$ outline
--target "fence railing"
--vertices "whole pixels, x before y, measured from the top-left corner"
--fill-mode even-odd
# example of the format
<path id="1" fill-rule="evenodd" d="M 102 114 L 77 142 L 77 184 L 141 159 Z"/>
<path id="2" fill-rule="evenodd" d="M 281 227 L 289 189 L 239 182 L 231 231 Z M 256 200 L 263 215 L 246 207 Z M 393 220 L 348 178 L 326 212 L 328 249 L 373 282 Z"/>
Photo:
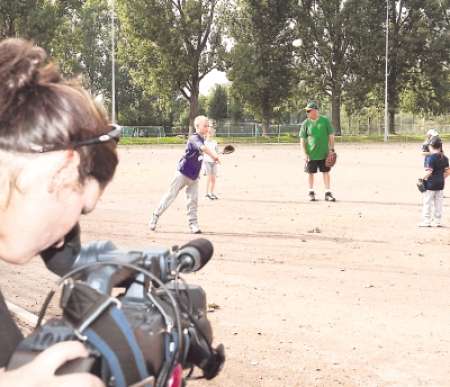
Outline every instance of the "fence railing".
<path id="1" fill-rule="evenodd" d="M 243 122 L 241 123 L 231 123 L 215 125 L 216 133 L 216 137 L 228 137 L 231 142 L 233 138 L 252 138 L 256 142 L 261 142 L 263 135 L 262 125 L 259 123 L 253 123 Z M 160 126 L 124 126 L 122 130 L 122 136 L 127 137 L 151 137 L 159 139 L 166 137 L 187 136 L 189 128 Z M 272 141 L 284 142 L 282 137 L 297 137 L 299 132 L 300 124 L 280 125 L 270 125 L 264 136 L 270 136 Z"/>
<path id="2" fill-rule="evenodd" d="M 404 135 L 422 135 L 428 130 L 434 128 L 440 133 L 450 133 L 450 116 L 441 116 L 430 119 L 426 119 L 411 115 L 403 115 L 396 116 L 395 129 L 397 134 Z M 348 117 L 344 117 L 341 124 L 341 133 L 345 136 L 382 136 L 384 133 L 384 118 L 373 116 L 355 116 L 347 120 Z M 240 122 L 220 121 L 213 124 L 216 130 L 216 136 L 220 137 L 237 138 L 242 137 L 253 138 L 255 142 L 260 142 L 263 135 L 262 124 L 257 122 Z M 165 137 L 186 136 L 188 133 L 188 128 L 179 126 L 124 126 L 122 134 L 126 137 L 153 137 L 159 139 Z M 271 137 L 271 141 L 285 142 L 286 137 L 298 137 L 301 122 L 292 124 L 272 124 L 267 129 L 265 135 Z"/>
<path id="3" fill-rule="evenodd" d="M 166 131 L 164 127 L 160 126 L 125 126 L 122 130 L 122 136 L 129 137 L 166 137 Z"/>

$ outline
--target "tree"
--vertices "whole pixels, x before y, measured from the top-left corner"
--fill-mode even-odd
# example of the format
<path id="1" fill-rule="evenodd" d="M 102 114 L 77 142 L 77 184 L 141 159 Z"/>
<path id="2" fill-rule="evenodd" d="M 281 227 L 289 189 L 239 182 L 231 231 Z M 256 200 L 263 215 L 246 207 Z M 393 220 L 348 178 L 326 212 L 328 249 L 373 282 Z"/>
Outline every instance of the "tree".
<path id="1" fill-rule="evenodd" d="M 168 104 L 157 96 L 149 94 L 133 81 L 125 65 L 118 62 L 118 70 L 116 74 L 116 82 L 117 88 L 116 92 L 117 112 L 118 121 L 123 125 L 131 126 L 162 125 L 173 125 L 173 106 Z"/>
<path id="2" fill-rule="evenodd" d="M 227 109 L 228 117 L 235 122 L 236 122 L 243 119 L 245 114 L 243 106 L 244 104 L 239 97 L 238 95 L 237 97 L 231 88 L 232 87 L 228 87 L 228 91 L 227 96 L 228 94 Z"/>
<path id="3" fill-rule="evenodd" d="M 18 36 L 32 40 L 46 49 L 57 63 L 65 76 L 81 75 L 85 87 L 89 88 L 94 95 L 99 96 L 110 106 L 112 77 L 111 60 L 111 9 L 108 0 L 23 0 L 19 1 L 5 0 L 0 2 L 0 37 Z M 128 125 L 166 124 L 178 119 L 178 114 L 173 106 L 177 97 L 173 92 L 166 98 L 150 92 L 145 83 L 136 82 L 132 76 L 134 59 L 126 52 L 126 45 L 122 42 L 127 42 L 128 37 L 120 33 L 121 25 L 116 21 L 116 34 L 119 51 L 116 56 L 116 108 L 120 122 Z"/>
<path id="4" fill-rule="evenodd" d="M 193 130 L 193 121 L 199 110 L 199 85 L 204 76 L 219 65 L 219 53 L 222 41 L 217 9 L 219 0 L 121 0 L 120 4 L 122 20 L 127 24 L 127 32 L 133 43 L 129 46 L 135 50 L 140 50 L 144 45 L 150 61 L 143 61 L 140 71 L 146 72 L 152 76 L 154 85 L 158 85 L 167 90 L 178 90 L 190 103 L 190 134 Z"/>
<path id="5" fill-rule="evenodd" d="M 292 28 L 292 17 L 296 0 L 238 0 L 235 9 L 229 17 L 230 33 L 235 43 L 229 55 L 227 77 L 231 80 L 234 93 L 240 96 L 250 108 L 257 118 L 263 121 L 263 134 L 266 135 L 271 120 L 281 105 L 287 98 L 295 81 L 294 62 L 292 43 L 294 39 Z"/>
<path id="6" fill-rule="evenodd" d="M 325 93 L 330 97 L 332 108 L 332 121 L 337 133 L 341 133 L 340 116 L 340 111 L 343 98 L 346 92 L 352 90 L 352 97 L 362 99 L 376 82 L 380 80 L 382 57 L 382 42 L 383 32 L 382 28 L 383 12 L 382 2 L 367 0 L 300 0 L 296 22 L 299 39 L 299 47 L 297 51 L 299 73 L 305 83 L 316 85 L 319 93 Z"/>
<path id="7" fill-rule="evenodd" d="M 46 48 L 53 58 L 58 61 L 63 72 L 67 75 L 75 73 L 83 73 L 87 82 L 87 86 L 93 89 L 94 94 L 109 89 L 110 69 L 110 21 L 108 5 L 106 0 L 65 1 L 29 0 L 19 1 L 5 0 L 0 3 L 0 36 L 18 36 L 32 40 L 37 44 Z"/>
<path id="8" fill-rule="evenodd" d="M 391 133 L 395 133 L 395 114 L 399 105 L 401 92 L 408 87 L 412 89 L 406 94 L 417 102 L 402 105 L 417 108 L 425 112 L 443 111 L 444 104 L 448 102 L 448 95 L 443 88 L 447 86 L 449 72 L 448 63 L 450 52 L 449 20 L 448 11 L 450 4 L 449 0 L 416 0 L 402 1 L 388 0 L 389 10 L 389 28 L 388 83 L 389 127 Z"/>
<path id="9" fill-rule="evenodd" d="M 89 89 L 93 95 L 101 97 L 109 107 L 112 99 L 111 36 L 111 11 L 108 0 L 86 0 L 80 1 L 74 0 L 70 1 L 57 1 L 53 3 L 67 6 L 74 2 L 74 7 L 66 8 L 60 22 L 56 27 L 56 36 L 50 43 L 50 50 L 52 57 L 56 59 L 64 75 L 70 77 L 77 75 L 81 76 L 84 86 Z M 122 74 L 126 79 L 126 74 L 116 70 L 118 87 Z"/>
<path id="10" fill-rule="evenodd" d="M 58 42 L 57 56 L 64 58 L 63 63 L 66 65 L 65 72 L 77 72 L 83 74 L 86 85 L 95 95 L 100 94 L 104 95 L 107 99 L 111 100 L 111 79 L 112 75 L 111 60 L 111 11 L 107 0 L 85 0 L 80 8 L 76 11 L 76 16 L 69 20 L 62 26 L 61 31 L 67 37 Z"/>
<path id="11" fill-rule="evenodd" d="M 51 51 L 53 41 L 58 37 L 58 28 L 72 12 L 80 7 L 80 1 L 72 0 L 59 1 L 39 0 L 2 0 L 0 3 L 0 39 L 8 37 L 19 37 L 32 40 L 39 45 Z"/>
<path id="12" fill-rule="evenodd" d="M 225 87 L 221 85 L 217 85 L 210 93 L 208 100 L 208 117 L 215 119 L 213 120 L 218 120 L 227 118 L 227 92 Z"/>
<path id="13" fill-rule="evenodd" d="M 421 76 L 416 76 L 413 82 L 409 83 L 406 89 L 400 95 L 400 106 L 403 111 L 424 115 L 431 114 L 437 115 L 441 114 L 445 114 L 449 112 L 450 100 L 450 82 L 449 73 L 444 71 L 440 71 L 432 77 Z"/>
<path id="14" fill-rule="evenodd" d="M 112 99 L 111 22 L 112 10 L 108 0 L 85 0 L 80 8 L 60 28 L 60 34 L 66 37 L 65 39 L 54 43 L 54 50 L 59 58 L 62 58 L 62 68 L 66 74 L 81 73 L 86 87 L 90 89 L 93 94 L 102 96 L 107 105 L 111 106 Z M 177 96 L 173 92 L 166 95 L 155 93 L 153 89 L 147 87 L 147 81 L 134 76 L 141 59 L 134 57 L 128 49 L 127 43 L 130 39 L 122 27 L 120 19 L 116 18 L 115 22 L 116 38 L 116 63 L 115 68 L 116 90 L 116 111 L 119 122 L 126 125 L 158 125 L 171 124 L 172 118 L 172 104 Z"/>

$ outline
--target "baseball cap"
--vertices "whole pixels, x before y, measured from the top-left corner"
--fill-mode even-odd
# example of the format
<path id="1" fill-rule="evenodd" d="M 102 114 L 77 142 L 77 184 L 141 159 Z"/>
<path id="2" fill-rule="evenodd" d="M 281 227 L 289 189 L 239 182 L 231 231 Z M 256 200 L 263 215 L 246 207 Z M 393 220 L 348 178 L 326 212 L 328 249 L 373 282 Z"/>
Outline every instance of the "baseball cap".
<path id="1" fill-rule="evenodd" d="M 318 104 L 314 101 L 309 101 L 304 109 L 307 111 L 308 111 L 312 109 L 319 110 Z"/>
<path id="2" fill-rule="evenodd" d="M 437 130 L 435 129 L 431 129 L 427 131 L 426 135 L 429 137 L 434 137 L 439 136 L 439 134 Z"/>

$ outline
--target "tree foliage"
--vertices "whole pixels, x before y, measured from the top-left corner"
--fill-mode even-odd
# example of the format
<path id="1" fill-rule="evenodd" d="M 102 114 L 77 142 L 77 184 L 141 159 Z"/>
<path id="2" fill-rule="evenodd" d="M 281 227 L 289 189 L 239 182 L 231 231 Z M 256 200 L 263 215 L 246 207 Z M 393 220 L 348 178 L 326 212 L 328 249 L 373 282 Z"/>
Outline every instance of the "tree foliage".
<path id="1" fill-rule="evenodd" d="M 69 20 L 73 20 L 75 16 L 85 2 L 80 0 L 3 0 L 0 3 L 0 39 L 8 37 L 19 37 L 31 40 L 53 53 L 53 47 L 59 41 L 64 41 L 65 35 L 61 38 L 59 27 Z"/>
<path id="2" fill-rule="evenodd" d="M 411 102 L 405 105 L 410 109 L 417 109 L 423 112 L 443 111 L 449 97 L 445 89 L 448 85 L 450 48 L 449 21 L 449 10 L 450 2 L 446 0 L 419 0 L 399 1 L 389 0 L 389 32 L 388 83 L 389 127 L 391 132 L 395 133 L 395 116 L 400 100 L 401 92 L 409 86 L 409 91 L 403 96 Z"/>
<path id="3" fill-rule="evenodd" d="M 331 102 L 333 123 L 339 131 L 341 106 L 350 114 L 374 109 L 379 112 L 384 108 L 386 1 L 351 0 L 116 0 L 116 107 L 120 123 L 132 125 L 187 125 L 199 113 L 208 113 L 212 118 L 253 119 L 262 120 L 266 129 L 271 120 L 303 118 L 303 105 L 310 99 L 320 100 L 323 106 Z M 448 113 L 450 108 L 450 0 L 387 0 L 389 7 L 388 99 L 391 132 L 395 132 L 394 119 L 399 109 L 423 115 Z M 81 75 L 85 85 L 111 105 L 111 1 L 105 0 L 0 0 L 0 37 L 23 37 L 43 46 L 57 62 L 66 76 Z M 218 86 L 208 99 L 199 97 L 199 83 L 212 68 L 225 69 L 233 85 L 224 89 Z M 224 53 L 224 41 L 228 46 L 228 53 Z M 292 44 L 294 40 L 300 43 L 295 49 Z"/>
<path id="4" fill-rule="evenodd" d="M 221 48 L 222 37 L 217 12 L 219 0 L 120 0 L 124 21 L 127 25 L 127 31 L 131 38 L 129 47 L 137 52 L 142 50 L 148 55 L 143 61 L 147 63 L 138 63 L 138 71 L 152 75 L 154 83 L 162 89 L 171 90 L 177 90 L 190 102 L 190 130 L 193 130 L 193 120 L 198 113 L 199 83 L 213 68 L 217 67 L 219 62 L 218 53 Z"/>
<path id="5" fill-rule="evenodd" d="M 263 133 L 265 134 L 272 118 L 279 109 L 284 100 L 289 96 L 292 86 L 295 81 L 294 60 L 292 46 L 294 36 L 291 26 L 293 13 L 296 1 L 292 0 L 240 0 L 229 16 L 230 34 L 233 38 L 235 43 L 229 55 L 227 76 L 233 82 L 232 87 L 236 94 L 240 95 L 255 116 L 263 121 Z"/>
<path id="6" fill-rule="evenodd" d="M 227 106 L 227 102 L 228 98 L 226 88 L 221 85 L 217 85 L 210 93 L 208 100 L 208 116 L 215 120 L 225 119 L 228 115 Z"/>
<path id="7" fill-rule="evenodd" d="M 332 120 L 338 134 L 340 133 L 340 108 L 346 92 L 351 99 L 363 99 L 371 88 L 379 79 L 383 55 L 382 44 L 382 29 L 383 11 L 382 2 L 375 2 L 368 0 L 300 0 L 296 23 L 300 43 L 297 51 L 298 59 L 298 67 L 301 79 L 306 83 L 315 85 L 316 92 L 329 95 L 332 106 Z M 312 94 L 309 99 L 316 99 Z"/>

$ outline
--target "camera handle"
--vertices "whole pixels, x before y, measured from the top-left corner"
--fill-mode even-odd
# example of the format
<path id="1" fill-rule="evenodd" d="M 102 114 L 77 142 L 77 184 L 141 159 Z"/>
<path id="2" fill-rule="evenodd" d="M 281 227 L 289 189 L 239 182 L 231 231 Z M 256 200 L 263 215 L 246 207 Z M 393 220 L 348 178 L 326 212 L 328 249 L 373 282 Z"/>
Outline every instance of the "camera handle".
<path id="1" fill-rule="evenodd" d="M 101 293 L 81 282 L 69 282 L 64 286 L 61 304 L 64 316 L 72 325 L 78 327 L 75 332 L 79 339 L 93 346 L 106 360 L 117 387 L 124 387 L 148 378 L 149 374 L 143 356 L 130 325 L 120 308 L 120 302 L 115 299 Z M 122 367 L 125 363 L 128 367 Z"/>

